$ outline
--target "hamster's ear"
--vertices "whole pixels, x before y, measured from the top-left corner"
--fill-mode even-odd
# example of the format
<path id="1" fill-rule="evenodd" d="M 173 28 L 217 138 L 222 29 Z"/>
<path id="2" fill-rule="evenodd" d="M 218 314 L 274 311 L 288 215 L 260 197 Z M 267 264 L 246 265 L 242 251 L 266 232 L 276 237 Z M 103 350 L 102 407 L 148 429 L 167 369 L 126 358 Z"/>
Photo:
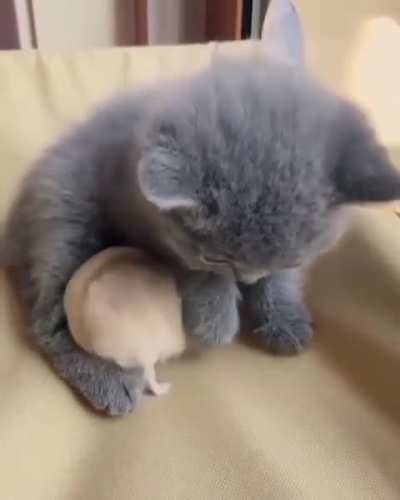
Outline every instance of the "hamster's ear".
<path id="1" fill-rule="evenodd" d="M 364 115 L 354 106 L 347 104 L 344 108 L 336 125 L 336 129 L 332 133 L 337 136 L 333 142 L 338 151 L 332 151 L 333 156 L 337 158 L 333 173 L 339 203 L 351 203 L 355 204 L 392 201 L 400 199 L 400 171 L 395 168 L 390 159 L 387 151 L 379 141 L 375 132 Z"/>
<path id="2" fill-rule="evenodd" d="M 300 15 L 293 0 L 271 0 L 268 7 L 262 30 L 262 39 L 265 44 L 266 51 L 272 56 L 282 60 L 300 65 L 304 65 L 304 36 L 303 27 Z"/>
<path id="3" fill-rule="evenodd" d="M 138 178 L 139 186 L 145 198 L 150 202 L 157 206 L 160 210 L 166 211 L 176 209 L 192 208 L 197 205 L 195 198 L 195 191 L 193 185 L 193 178 L 191 178 L 188 168 L 181 164 L 181 160 L 177 155 L 170 152 L 166 148 L 155 146 L 153 149 L 145 153 L 138 166 Z"/>

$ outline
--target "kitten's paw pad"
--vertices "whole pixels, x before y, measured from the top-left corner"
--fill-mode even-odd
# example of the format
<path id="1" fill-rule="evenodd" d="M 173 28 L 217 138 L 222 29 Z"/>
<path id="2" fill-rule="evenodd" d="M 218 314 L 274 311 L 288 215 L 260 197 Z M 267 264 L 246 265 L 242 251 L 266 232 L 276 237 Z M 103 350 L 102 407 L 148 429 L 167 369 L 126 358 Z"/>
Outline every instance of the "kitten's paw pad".
<path id="1" fill-rule="evenodd" d="M 76 352 L 63 355 L 55 360 L 55 365 L 61 376 L 69 382 L 96 410 L 103 412 L 111 416 L 122 416 L 131 413 L 135 408 L 143 392 L 144 381 L 143 374 L 138 372 L 125 372 L 117 366 L 112 364 L 90 356 L 85 353 Z"/>
<path id="2" fill-rule="evenodd" d="M 304 350 L 311 342 L 313 335 L 313 329 L 310 322 L 306 317 L 300 316 L 297 318 L 291 318 L 290 320 L 277 322 L 269 321 L 262 326 L 255 330 L 256 334 L 260 335 L 265 346 L 272 353 L 285 355 L 296 354 Z"/>

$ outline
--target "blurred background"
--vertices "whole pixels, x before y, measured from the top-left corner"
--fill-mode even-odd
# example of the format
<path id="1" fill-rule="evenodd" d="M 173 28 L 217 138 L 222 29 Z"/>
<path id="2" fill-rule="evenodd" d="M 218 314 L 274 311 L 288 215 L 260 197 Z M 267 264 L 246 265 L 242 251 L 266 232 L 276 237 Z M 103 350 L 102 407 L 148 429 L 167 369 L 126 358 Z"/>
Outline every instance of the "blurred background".
<path id="1" fill-rule="evenodd" d="M 0 49 L 36 48 L 43 49 L 65 49 L 89 47 L 102 47 L 130 45 L 195 43 L 213 40 L 235 40 L 259 37 L 269 0 L 0 0 Z M 297 5 L 306 21 L 312 23 L 311 30 L 318 35 L 323 35 L 324 43 L 330 43 L 333 37 L 347 43 L 347 39 L 365 19 L 387 15 L 400 18 L 400 0 L 336 0 L 332 2 L 317 0 L 297 0 Z"/>
<path id="2" fill-rule="evenodd" d="M 211 40 L 236 40 L 260 36 L 262 21 L 267 10 L 268 0 L 0 0 L 0 49 L 28 48 L 53 49 L 64 49 L 86 47 L 101 47 L 127 45 L 170 44 L 205 42 Z"/>

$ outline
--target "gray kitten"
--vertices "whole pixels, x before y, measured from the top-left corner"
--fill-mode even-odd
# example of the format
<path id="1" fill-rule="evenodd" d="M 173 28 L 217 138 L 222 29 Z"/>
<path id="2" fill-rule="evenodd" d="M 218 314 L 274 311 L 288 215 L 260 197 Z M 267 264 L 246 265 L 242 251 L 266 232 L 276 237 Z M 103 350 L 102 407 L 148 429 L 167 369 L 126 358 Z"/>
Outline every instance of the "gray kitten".
<path id="1" fill-rule="evenodd" d="M 113 244 L 136 245 L 167 260 L 178 274 L 183 300 L 183 318 L 187 332 L 209 346 L 230 342 L 239 330 L 238 300 L 241 295 L 254 321 L 254 330 L 268 349 L 277 353 L 296 353 L 309 343 L 313 333 L 310 315 L 302 300 L 300 270 L 334 242 L 339 233 L 342 208 L 349 204 L 386 201 L 400 197 L 400 176 L 361 113 L 353 105 L 327 91 L 307 77 L 302 70 L 265 60 L 246 62 L 219 60 L 197 75 L 114 98 L 66 134 L 42 156 L 26 178 L 9 218 L 4 241 L 6 262 L 14 268 L 17 286 L 29 306 L 32 334 L 51 359 L 56 370 L 96 408 L 117 416 L 133 410 L 143 383 L 141 372 L 127 373 L 115 365 L 80 350 L 69 336 L 63 305 L 63 294 L 69 277 L 88 257 Z"/>

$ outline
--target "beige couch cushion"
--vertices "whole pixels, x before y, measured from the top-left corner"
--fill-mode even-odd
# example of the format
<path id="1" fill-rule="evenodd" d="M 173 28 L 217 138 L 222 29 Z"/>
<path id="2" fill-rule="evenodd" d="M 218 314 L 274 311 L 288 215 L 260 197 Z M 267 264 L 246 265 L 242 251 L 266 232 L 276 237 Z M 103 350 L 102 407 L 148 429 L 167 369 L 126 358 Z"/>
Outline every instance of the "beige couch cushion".
<path id="1" fill-rule="evenodd" d="M 309 499 L 394 500 L 400 497 L 400 403 L 398 385 L 400 358 L 399 338 L 400 222 L 392 211 L 361 213 L 353 230 L 336 252 L 322 260 L 314 274 L 310 289 L 318 320 L 318 337 L 315 346 L 302 357 L 277 359 L 249 346 L 239 345 L 209 354 L 198 360 L 179 361 L 164 368 L 175 387 L 169 397 L 145 402 L 136 413 L 119 421 L 98 416 L 83 405 L 25 340 L 22 314 L 13 292 L 4 275 L 0 282 L 0 498 L 20 500 L 95 500 L 193 499 L 261 500 Z M 3 215 L 31 158 L 68 123 L 84 114 L 91 104 L 118 88 L 181 73 L 206 63 L 217 50 L 240 53 L 259 49 L 252 43 L 235 45 L 94 51 L 65 55 L 8 53 L 0 56 L 0 168 L 1 210 Z"/>

